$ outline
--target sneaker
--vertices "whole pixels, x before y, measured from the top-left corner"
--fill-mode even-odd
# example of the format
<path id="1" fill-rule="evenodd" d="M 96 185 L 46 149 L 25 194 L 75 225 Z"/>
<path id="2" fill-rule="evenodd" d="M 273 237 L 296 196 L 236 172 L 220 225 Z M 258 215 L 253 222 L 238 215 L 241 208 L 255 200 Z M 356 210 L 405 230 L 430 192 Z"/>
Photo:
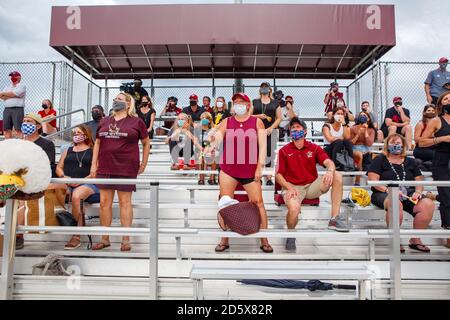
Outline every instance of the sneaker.
<path id="1" fill-rule="evenodd" d="M 295 251 L 296 249 L 296 238 L 287 238 L 286 240 L 285 249 L 289 251 Z"/>
<path id="2" fill-rule="evenodd" d="M 24 237 L 16 237 L 16 250 L 19 250 L 24 248 Z"/>
<path id="3" fill-rule="evenodd" d="M 349 232 L 349 230 L 347 226 L 343 221 L 338 218 L 340 217 L 336 217 L 329 220 L 328 229 L 333 230 L 340 232 Z"/>
<path id="4" fill-rule="evenodd" d="M 272 186 L 273 184 L 272 180 L 267 180 L 266 182 L 266 186 Z"/>

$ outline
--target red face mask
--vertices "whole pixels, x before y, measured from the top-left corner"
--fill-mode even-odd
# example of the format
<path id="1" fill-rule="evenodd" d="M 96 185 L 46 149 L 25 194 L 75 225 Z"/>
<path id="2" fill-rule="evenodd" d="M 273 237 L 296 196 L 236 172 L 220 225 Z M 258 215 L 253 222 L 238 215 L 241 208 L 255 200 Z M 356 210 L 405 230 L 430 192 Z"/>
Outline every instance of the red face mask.
<path id="1" fill-rule="evenodd" d="M 11 76 L 11 80 L 13 84 L 17 83 L 19 81 L 20 77 L 16 76 Z"/>

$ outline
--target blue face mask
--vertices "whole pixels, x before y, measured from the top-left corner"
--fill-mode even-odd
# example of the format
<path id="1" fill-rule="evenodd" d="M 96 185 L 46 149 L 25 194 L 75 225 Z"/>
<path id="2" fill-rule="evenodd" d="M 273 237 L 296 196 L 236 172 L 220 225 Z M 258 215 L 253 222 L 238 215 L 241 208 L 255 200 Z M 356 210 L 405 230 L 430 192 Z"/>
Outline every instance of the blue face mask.
<path id="1" fill-rule="evenodd" d="M 368 118 L 364 115 L 360 115 L 362 116 L 359 116 L 358 121 L 359 124 L 364 124 L 368 122 Z"/>
<path id="2" fill-rule="evenodd" d="M 305 137 L 305 131 L 303 130 L 292 130 L 291 132 L 291 136 L 292 140 L 296 141 L 301 139 Z"/>
<path id="3" fill-rule="evenodd" d="M 201 124 L 205 126 L 209 124 L 209 120 L 207 119 L 201 119 Z"/>
<path id="4" fill-rule="evenodd" d="M 183 127 L 185 123 L 185 120 L 178 120 L 177 123 L 179 127 Z"/>
<path id="5" fill-rule="evenodd" d="M 31 135 L 36 132 L 37 128 L 36 125 L 35 125 L 31 123 L 22 123 L 21 128 L 22 133 L 27 136 Z"/>
<path id="6" fill-rule="evenodd" d="M 388 152 L 393 155 L 398 155 L 402 153 L 403 151 L 403 146 L 401 145 L 388 145 Z"/>

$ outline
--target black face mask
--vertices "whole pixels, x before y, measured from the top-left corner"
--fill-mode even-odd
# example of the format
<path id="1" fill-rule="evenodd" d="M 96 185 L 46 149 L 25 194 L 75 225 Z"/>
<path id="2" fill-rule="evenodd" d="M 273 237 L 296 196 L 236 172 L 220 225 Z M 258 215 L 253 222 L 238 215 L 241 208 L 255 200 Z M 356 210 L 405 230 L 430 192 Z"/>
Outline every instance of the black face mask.
<path id="1" fill-rule="evenodd" d="M 448 105 L 443 105 L 443 110 L 446 112 L 444 113 L 450 114 L 450 104 L 446 104 Z"/>
<path id="2" fill-rule="evenodd" d="M 148 104 L 148 103 L 146 100 L 145 102 L 141 102 L 141 106 L 147 106 Z"/>
<path id="3" fill-rule="evenodd" d="M 394 105 L 398 107 L 398 106 L 402 106 L 404 104 L 401 102 L 396 102 Z"/>
<path id="4" fill-rule="evenodd" d="M 48 109 L 48 106 L 44 104 L 42 104 L 42 108 L 44 109 Z"/>
<path id="5" fill-rule="evenodd" d="M 93 120 L 98 122 L 99 121 L 102 119 L 102 113 L 97 111 L 92 111 L 91 114 Z"/>
<path id="6" fill-rule="evenodd" d="M 197 105 L 197 101 L 190 101 L 190 106 L 196 106 Z"/>

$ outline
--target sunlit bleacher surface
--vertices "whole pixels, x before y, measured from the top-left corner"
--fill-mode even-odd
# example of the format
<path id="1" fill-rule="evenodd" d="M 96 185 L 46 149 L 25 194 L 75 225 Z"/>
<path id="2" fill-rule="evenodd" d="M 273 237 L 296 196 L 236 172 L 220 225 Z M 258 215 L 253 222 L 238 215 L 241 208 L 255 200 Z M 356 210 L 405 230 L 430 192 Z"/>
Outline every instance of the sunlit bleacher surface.
<path id="1" fill-rule="evenodd" d="M 209 269 L 220 268 L 235 272 L 242 278 L 254 268 L 263 268 L 267 270 L 301 270 L 305 268 L 319 271 L 328 270 L 329 281 L 335 284 L 356 284 L 356 279 L 340 279 L 338 275 L 354 268 L 368 268 L 376 275 L 365 289 L 365 299 L 387 299 L 391 297 L 389 266 L 389 240 L 385 237 L 381 239 L 367 230 L 386 230 L 384 212 L 372 206 L 361 208 L 352 218 L 352 231 L 346 234 L 327 230 L 330 208 L 329 194 L 322 195 L 320 206 L 303 206 L 298 227 L 296 252 L 287 252 L 284 247 L 285 214 L 286 208 L 277 206 L 273 199 L 273 187 L 263 186 L 264 201 L 268 212 L 270 239 L 275 253 L 267 254 L 259 251 L 259 238 L 234 238 L 230 240 L 231 249 L 223 253 L 213 252 L 222 232 L 217 226 L 218 186 L 197 185 L 198 176 L 189 171 L 171 171 L 168 146 L 163 143 L 160 136 L 153 139 L 153 148 L 146 171 L 138 178 L 159 180 L 159 228 L 164 231 L 159 234 L 159 270 L 158 299 L 191 299 L 198 296 L 191 274 L 193 266 Z M 69 237 L 64 234 L 25 234 L 25 248 L 16 252 L 13 298 L 18 299 L 40 299 L 149 298 L 149 236 L 132 236 L 132 252 L 120 252 L 120 236 L 111 236 L 111 247 L 100 251 L 86 250 L 87 236 L 82 236 L 83 245 L 75 251 L 62 250 Z M 421 253 L 409 250 L 407 237 L 401 240 L 406 247 L 406 253 L 402 254 L 402 299 L 450 299 L 450 250 L 442 245 L 442 239 L 422 237 L 424 243 L 431 247 L 431 253 Z M 309 291 L 305 289 L 282 289 L 245 285 L 234 279 L 204 280 L 202 295 L 205 299 L 345 299 L 358 297 L 359 293 L 354 290 Z M 78 265 L 82 276 L 75 279 L 31 275 L 32 266 L 51 252 L 64 256 L 65 265 Z M 138 191 L 133 195 L 134 227 L 148 228 L 150 220 L 150 192 L 148 187 L 138 187 Z M 88 226 L 99 226 L 98 204 L 87 204 L 86 209 Z M 355 180 L 352 175 L 361 173 L 344 173 L 344 197 L 348 194 Z M 113 205 L 113 226 L 120 227 L 118 202 Z M 440 217 L 436 209 L 430 228 L 440 230 Z M 402 229 L 412 229 L 412 216 L 405 214 Z M 58 150 L 68 142 L 56 140 Z M 379 150 L 381 146 L 377 143 L 372 149 Z M 364 188 L 366 181 L 364 177 L 361 182 Z M 430 179 L 429 173 L 425 173 L 426 179 Z M 424 190 L 436 190 L 432 186 Z"/>

